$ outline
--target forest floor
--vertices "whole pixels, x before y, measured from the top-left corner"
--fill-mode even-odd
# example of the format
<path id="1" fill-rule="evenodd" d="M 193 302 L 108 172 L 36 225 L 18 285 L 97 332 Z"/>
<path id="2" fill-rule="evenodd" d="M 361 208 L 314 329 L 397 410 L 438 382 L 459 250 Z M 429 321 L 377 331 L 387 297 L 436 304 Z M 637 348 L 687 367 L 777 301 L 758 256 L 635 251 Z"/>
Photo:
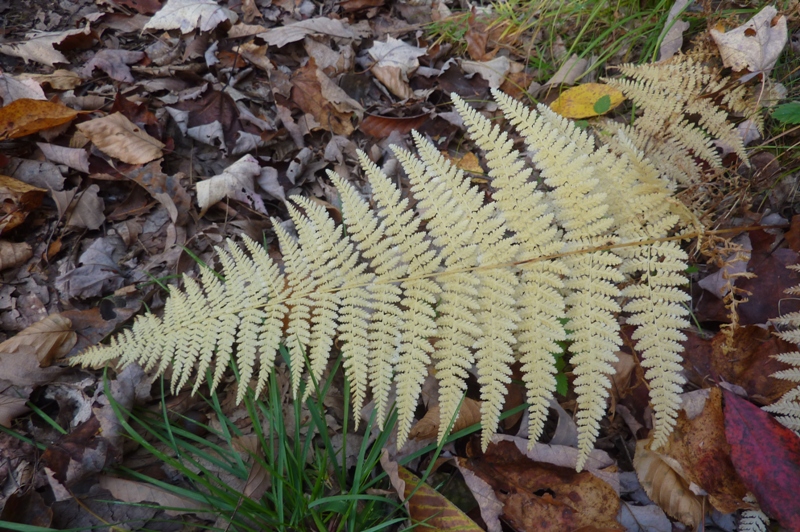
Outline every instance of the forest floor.
<path id="1" fill-rule="evenodd" d="M 786 267 L 800 263 L 800 3 L 780 1 L 762 27 L 740 30 L 757 44 L 718 45 L 710 33 L 736 32 L 769 8 L 756 2 L 636 0 L 565 2 L 546 0 L 397 2 L 372 0 L 0 0 L 0 508 L 0 529 L 30 531 L 110 527 L 114 530 L 393 530 L 427 526 L 437 530 L 545 531 L 800 530 L 800 490 L 800 439 L 760 408 L 788 398 L 799 381 L 797 357 L 774 358 L 797 350 L 790 331 L 800 274 Z M 558 357 L 558 388 L 540 444 L 528 451 L 524 383 L 518 366 L 509 385 L 500 433 L 484 452 L 480 443 L 480 398 L 478 380 L 472 375 L 452 437 L 438 445 L 438 389 L 434 372 L 424 381 L 411 440 L 398 450 L 391 416 L 383 431 L 376 428 L 373 402 L 353 414 L 341 359 L 332 358 L 318 390 L 306 402 L 292 398 L 289 368 L 280 356 L 264 398 L 236 402 L 236 376 L 230 371 L 216 391 L 169 390 L 169 383 L 134 364 L 120 371 L 71 367 L 67 360 L 130 325 L 136 315 L 162 311 L 171 291 L 207 267 L 220 272 L 220 248 L 246 234 L 282 262 L 273 224 L 289 221 L 286 198 L 305 195 L 341 222 L 341 198 L 325 172 L 334 171 L 369 197 L 358 149 L 407 191 L 409 184 L 390 146 L 412 147 L 411 130 L 423 134 L 491 199 L 487 166 L 450 102 L 454 92 L 492 118 L 500 117 L 489 91 L 498 88 L 529 105 L 550 104 L 588 131 L 601 131 L 604 120 L 633 123 L 638 106 L 610 96 L 603 79 L 618 75 L 617 65 L 650 63 L 702 49 L 709 64 L 751 90 L 759 115 L 727 117 L 736 125 L 752 118 L 762 131 L 743 135 L 749 162 L 720 146 L 722 167 L 698 189 L 703 197 L 702 223 L 715 232 L 716 253 L 701 254 L 696 240 L 688 241 L 692 328 L 685 331 L 682 408 L 675 432 L 657 453 L 647 448 L 652 424 L 647 381 L 630 329 L 624 327 L 607 408 L 587 471 L 576 472 L 576 397 L 569 355 Z M 781 421 L 800 429 L 800 403 Z M 730 45 L 745 63 L 730 65 Z"/>

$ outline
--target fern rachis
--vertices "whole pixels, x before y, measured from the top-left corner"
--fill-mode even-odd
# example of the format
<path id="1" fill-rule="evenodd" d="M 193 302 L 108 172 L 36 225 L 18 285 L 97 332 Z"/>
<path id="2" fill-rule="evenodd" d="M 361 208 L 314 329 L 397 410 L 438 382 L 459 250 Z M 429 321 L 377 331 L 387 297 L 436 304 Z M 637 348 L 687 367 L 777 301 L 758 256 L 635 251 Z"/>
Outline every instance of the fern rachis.
<path id="1" fill-rule="evenodd" d="M 512 362 L 522 362 L 530 409 L 531 444 L 539 437 L 555 385 L 554 353 L 565 336 L 562 320 L 568 318 L 578 406 L 580 468 L 596 440 L 605 409 L 611 364 L 621 343 L 619 332 L 620 296 L 624 295 L 652 386 L 658 444 L 673 425 L 681 380 L 679 373 L 681 327 L 685 327 L 684 293 L 675 287 L 683 282 L 686 257 L 676 243 L 657 241 L 676 229 L 681 219 L 671 211 L 670 188 L 624 134 L 611 148 L 595 149 L 593 138 L 544 106 L 533 112 L 502 93 L 495 93 L 500 108 L 525 139 L 548 190 L 537 191 L 531 181 L 532 172 L 505 133 L 454 95 L 454 102 L 475 142 L 486 152 L 495 201 L 484 205 L 483 195 L 427 141 L 416 134 L 417 156 L 399 149 L 396 153 L 410 179 L 418 210 L 412 210 L 389 179 L 361 153 L 362 166 L 371 185 L 375 210 L 343 178 L 330 175 L 341 194 L 346 234 L 319 205 L 298 197 L 288 208 L 297 232 L 296 238 L 278 223 L 274 224 L 284 257 L 283 273 L 261 247 L 245 238 L 246 253 L 232 242 L 220 254 L 225 284 L 204 268 L 200 283 L 187 278 L 185 292 L 169 300 L 161 319 L 146 314 L 108 345 L 92 347 L 73 361 L 96 366 L 118 358 L 122 364 L 140 362 L 161 372 L 173 363 L 173 390 L 213 368 L 212 388 L 217 387 L 233 354 L 243 377 L 236 397 L 241 400 L 257 367 L 256 392 L 262 392 L 280 342 L 289 348 L 294 392 L 298 392 L 307 354 L 309 376 L 320 377 L 335 337 L 339 337 L 357 412 L 371 390 L 380 420 L 384 421 L 392 382 L 396 388 L 399 419 L 398 444 L 406 440 L 428 365 L 434 361 L 440 386 L 441 417 L 451 419 L 464 392 L 467 372 L 476 365 L 482 398 L 483 446 L 487 445 L 498 424 Z M 630 247 L 598 250 L 611 242 Z M 628 194 L 607 194 L 622 187 Z"/>

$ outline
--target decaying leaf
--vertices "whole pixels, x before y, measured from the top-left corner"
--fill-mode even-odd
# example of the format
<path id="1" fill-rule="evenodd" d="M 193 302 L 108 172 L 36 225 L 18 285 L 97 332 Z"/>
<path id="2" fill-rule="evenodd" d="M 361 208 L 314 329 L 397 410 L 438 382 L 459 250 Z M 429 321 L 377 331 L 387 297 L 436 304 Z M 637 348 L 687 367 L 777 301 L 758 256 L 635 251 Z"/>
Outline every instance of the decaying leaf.
<path id="1" fill-rule="evenodd" d="M 683 44 L 683 33 L 691 26 L 688 22 L 678 19 L 679 15 L 683 13 L 692 0 L 676 0 L 671 8 L 659 38 L 661 42 L 659 50 L 659 61 L 663 61 L 671 57 L 680 50 Z"/>
<path id="2" fill-rule="evenodd" d="M 647 495 L 672 517 L 689 526 L 695 526 L 703 521 L 704 517 L 702 499 L 691 491 L 688 485 L 674 469 L 657 453 L 649 450 L 650 440 L 638 440 L 633 463 L 639 480 Z"/>
<path id="3" fill-rule="evenodd" d="M 55 90 L 70 90 L 75 88 L 83 82 L 80 76 L 74 72 L 62 69 L 58 69 L 49 74 L 23 73 L 17 77 L 21 80 L 30 80 L 35 82 L 40 85 L 46 85 Z"/>
<path id="4" fill-rule="evenodd" d="M 420 479 L 403 467 L 388 459 L 388 453 L 384 450 L 381 460 L 381 464 L 389 477 L 400 498 L 407 501 L 407 506 L 412 522 L 422 528 L 429 527 L 434 530 L 442 530 L 466 532 L 480 532 L 482 529 L 456 506 L 442 495 L 426 483 L 421 483 Z"/>
<path id="5" fill-rule="evenodd" d="M 65 356 L 78 341 L 69 319 L 63 317 L 59 314 L 51 314 L 42 320 L 21 331 L 11 338 L 0 344 L 0 354 L 5 355 L 18 353 L 26 348 L 32 348 L 38 364 L 42 367 L 48 366 L 57 358 Z M 0 374 L 0 378 L 7 378 L 4 374 Z"/>
<path id="6" fill-rule="evenodd" d="M 77 116 L 78 112 L 71 108 L 44 100 L 18 99 L 0 109 L 0 140 L 17 138 L 29 135 L 70 122 Z"/>
<path id="7" fill-rule="evenodd" d="M 65 219 L 66 227 L 95 229 L 99 228 L 105 221 L 103 200 L 98 196 L 99 188 L 98 184 L 93 184 L 79 193 L 77 188 L 64 191 L 52 191 L 51 193 L 59 211 L 59 218 Z"/>
<path id="8" fill-rule="evenodd" d="M 78 129 L 92 141 L 98 149 L 109 155 L 129 164 L 144 164 L 163 156 L 162 150 L 165 145 L 145 132 L 121 113 L 117 112 L 108 116 L 88 121 L 77 125 Z"/>
<path id="9" fill-rule="evenodd" d="M 149 483 L 137 481 L 102 475 L 97 479 L 100 487 L 109 490 L 114 498 L 124 502 L 133 504 L 145 502 L 156 503 L 161 506 L 170 508 L 165 510 L 166 514 L 172 516 L 184 515 L 190 513 L 200 513 L 208 508 L 191 498 L 182 497 L 172 492 Z"/>
<path id="10" fill-rule="evenodd" d="M 211 31 L 220 24 L 229 20 L 234 23 L 238 16 L 232 11 L 221 6 L 213 0 L 168 0 L 166 4 L 155 14 L 145 26 L 145 30 L 161 29 L 165 30 L 178 29 L 185 34 L 197 29 L 204 31 Z"/>
<path id="11" fill-rule="evenodd" d="M 752 74 L 742 77 L 743 82 L 758 74 L 768 75 L 774 66 L 788 39 L 787 21 L 785 16 L 777 17 L 777 9 L 773 6 L 767 6 L 744 24 L 733 30 L 724 33 L 714 28 L 710 30 L 711 35 L 719 48 L 724 65 L 738 72 L 748 68 Z"/>
<path id="12" fill-rule="evenodd" d="M 329 130 L 338 135 L 349 136 L 354 129 L 351 119 L 354 115 L 360 117 L 363 113 L 363 107 L 357 102 L 351 98 L 322 72 L 311 58 L 305 66 L 297 70 L 292 78 L 293 87 L 291 93 L 291 100 L 305 112 L 313 116 L 322 128 Z"/>
<path id="13" fill-rule="evenodd" d="M 621 104 L 625 99 L 624 95 L 616 89 L 605 84 L 595 83 L 585 83 L 564 91 L 550 106 L 552 110 L 567 118 L 578 119 L 597 116 L 605 113 Z M 605 98 L 607 103 L 601 106 Z"/>
<path id="14" fill-rule="evenodd" d="M 0 235 L 19 226 L 26 218 L 27 214 L 39 206 L 46 193 L 46 190 L 32 186 L 11 177 L 0 175 Z"/>
<path id="15" fill-rule="evenodd" d="M 41 143 L 37 143 L 37 145 L 48 160 L 58 164 L 63 164 L 74 169 L 85 173 L 89 173 L 89 165 L 88 152 L 83 149 L 63 147 L 55 144 Z"/>
<path id="16" fill-rule="evenodd" d="M 0 240 L 0 271 L 19 266 L 23 264 L 32 257 L 32 249 L 30 245 L 24 242 L 17 243 Z"/>
<path id="17" fill-rule="evenodd" d="M 37 82 L 27 79 L 17 78 L 8 74 L 0 72 L 0 100 L 2 105 L 7 105 L 16 100 L 23 99 L 46 100 L 45 94 Z"/>
<path id="18" fill-rule="evenodd" d="M 503 82 L 511 67 L 511 63 L 507 56 L 499 56 L 487 61 L 473 61 L 463 60 L 461 64 L 464 71 L 470 74 L 478 74 L 486 80 L 491 88 L 499 88 Z"/>
<path id="19" fill-rule="evenodd" d="M 403 135 L 408 133 L 412 130 L 417 129 L 430 119 L 430 115 L 426 114 L 416 116 L 410 117 L 385 117 L 373 115 L 367 115 L 359 125 L 359 129 L 366 134 L 376 138 L 387 138 L 393 131 Z"/>
<path id="20" fill-rule="evenodd" d="M 591 527 L 607 530 L 620 530 L 616 518 L 621 500 L 615 488 L 590 471 L 576 472 L 574 468 L 533 460 L 521 452 L 516 442 L 505 439 L 491 443 L 483 456 L 457 459 L 460 470 L 469 469 L 494 489 L 495 496 L 503 505 L 503 518 L 517 530 L 538 531 L 553 531 L 576 530 Z"/>
<path id="21" fill-rule="evenodd" d="M 103 49 L 96 53 L 83 67 L 79 72 L 86 78 L 91 78 L 94 69 L 96 68 L 105 72 L 114 80 L 123 82 L 132 83 L 134 79 L 128 65 L 138 62 L 145 57 L 145 52 L 114 49 Z"/>
<path id="22" fill-rule="evenodd" d="M 273 28 L 257 35 L 271 46 L 282 47 L 289 43 L 304 39 L 308 35 L 324 35 L 346 39 L 355 39 L 366 35 L 363 29 L 353 27 L 341 20 L 324 17 L 316 17 L 311 19 Z"/>
<path id="23" fill-rule="evenodd" d="M 429 408 L 425 416 L 414 425 L 409 434 L 409 439 L 427 439 L 437 437 L 439 433 L 440 421 L 440 410 L 438 405 Z M 476 423 L 480 423 L 481 419 L 481 402 L 470 398 L 465 398 L 461 406 L 458 417 L 453 426 L 453 432 L 457 432 Z M 449 419 L 445 421 L 449 424 Z"/>
<path id="24" fill-rule="evenodd" d="M 413 91 L 408 84 L 409 74 L 419 67 L 418 58 L 426 54 L 426 49 L 413 46 L 389 36 L 385 42 L 376 41 L 368 51 L 371 58 L 376 61 L 372 68 L 372 74 L 394 94 L 402 99 L 407 99 L 413 96 Z"/>
<path id="25" fill-rule="evenodd" d="M 71 40 L 92 42 L 93 38 L 89 22 L 84 28 L 57 32 L 33 32 L 26 34 L 25 38 L 19 42 L 13 43 L 0 44 L 0 53 L 21 58 L 26 62 L 33 61 L 53 67 L 57 63 L 70 63 L 61 51 L 55 49 L 54 45 L 66 46 L 66 41 Z"/>

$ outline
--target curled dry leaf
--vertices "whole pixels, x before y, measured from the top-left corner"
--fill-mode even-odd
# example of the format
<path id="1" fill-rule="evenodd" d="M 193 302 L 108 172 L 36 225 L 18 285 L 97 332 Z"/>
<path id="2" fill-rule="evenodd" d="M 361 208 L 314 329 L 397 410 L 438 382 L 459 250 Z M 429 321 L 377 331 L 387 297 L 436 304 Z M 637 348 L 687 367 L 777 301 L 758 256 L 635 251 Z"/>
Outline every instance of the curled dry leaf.
<path id="1" fill-rule="evenodd" d="M 108 116 L 88 121 L 77 125 L 78 129 L 92 141 L 98 149 L 109 155 L 129 164 L 145 164 L 163 156 L 162 150 L 165 145 L 145 132 L 121 113 L 117 112 Z"/>
<path id="2" fill-rule="evenodd" d="M 246 155 L 224 170 L 222 174 L 218 175 L 197 183 L 197 198 L 201 211 L 200 216 L 204 215 L 211 206 L 227 197 L 241 201 L 260 212 L 266 214 L 266 209 L 261 198 L 254 192 L 254 179 L 260 176 L 261 170 L 257 160 L 252 155 Z"/>
<path id="3" fill-rule="evenodd" d="M 27 33 L 24 39 L 16 43 L 0 44 L 0 53 L 21 58 L 26 62 L 33 61 L 53 67 L 57 63 L 69 63 L 68 59 L 60 51 L 55 49 L 54 45 L 65 45 L 67 41 L 86 41 L 91 42 L 93 38 L 89 22 L 83 29 L 68 30 L 60 32 L 35 32 Z"/>
<path id="4" fill-rule="evenodd" d="M 185 34 L 197 29 L 204 31 L 210 31 L 214 29 L 220 24 L 229 20 L 233 23 L 238 17 L 233 11 L 222 7 L 213 0 L 168 0 L 166 4 L 155 14 L 145 26 L 144 30 L 161 29 L 165 30 L 178 29 Z"/>
<path id="5" fill-rule="evenodd" d="M 46 193 L 46 190 L 35 187 L 8 176 L 0 175 L 0 234 L 10 231 L 20 225 L 25 219 L 28 213 L 39 206 Z"/>
<path id="6" fill-rule="evenodd" d="M 695 526 L 702 522 L 704 518 L 702 500 L 690 490 L 687 484 L 675 470 L 656 453 L 649 450 L 650 440 L 638 440 L 633 463 L 638 478 L 648 497 L 661 507 L 666 513 L 688 526 Z"/>
<path id="7" fill-rule="evenodd" d="M 17 243 L 0 240 L 0 271 L 7 269 L 16 267 L 21 265 L 32 257 L 32 249 L 30 245 L 24 242 Z"/>
<path id="8" fill-rule="evenodd" d="M 16 78 L 8 74 L 0 72 L 0 100 L 2 100 L 2 105 L 7 105 L 16 100 L 23 99 L 46 100 L 44 93 L 38 83 L 29 79 Z"/>
<path id="9" fill-rule="evenodd" d="M 47 129 L 62 125 L 71 121 L 77 116 L 78 112 L 71 108 L 44 100 L 24 99 L 19 99 L 0 109 L 0 140 L 17 138 L 26 136 Z"/>

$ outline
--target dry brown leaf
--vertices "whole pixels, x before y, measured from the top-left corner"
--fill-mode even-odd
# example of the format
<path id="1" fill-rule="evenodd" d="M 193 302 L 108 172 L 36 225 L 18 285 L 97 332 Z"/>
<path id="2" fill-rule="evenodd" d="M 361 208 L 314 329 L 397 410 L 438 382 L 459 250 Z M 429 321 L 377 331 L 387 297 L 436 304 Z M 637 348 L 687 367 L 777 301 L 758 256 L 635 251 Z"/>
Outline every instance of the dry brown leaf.
<path id="1" fill-rule="evenodd" d="M 41 85 L 48 84 L 53 90 L 72 90 L 84 82 L 79 75 L 69 70 L 59 69 L 50 74 L 38 74 L 24 73 L 17 76 L 21 80 L 31 80 Z"/>
<path id="2" fill-rule="evenodd" d="M 165 513 L 171 516 L 177 516 L 192 513 L 200 513 L 208 508 L 192 499 L 181 497 L 169 491 L 152 484 L 103 475 L 98 478 L 99 487 L 109 490 L 114 498 L 124 502 L 131 503 L 152 502 L 164 507 L 183 508 L 182 510 L 165 509 Z"/>
<path id="3" fill-rule="evenodd" d="M 213 0 L 168 0 L 166 4 L 155 14 L 145 26 L 145 30 L 161 29 L 166 30 L 179 29 L 185 34 L 197 29 L 204 31 L 210 31 L 214 29 L 220 24 L 229 20 L 234 23 L 238 17 L 233 11 L 222 7 Z"/>
<path id="4" fill-rule="evenodd" d="M 418 58 L 426 54 L 426 49 L 413 46 L 392 37 L 388 37 L 386 42 L 375 41 L 374 45 L 368 50 L 369 55 L 376 61 L 371 70 L 374 76 L 387 87 L 387 89 L 401 99 L 407 99 L 415 95 L 408 83 L 410 74 L 419 67 Z"/>
<path id="5" fill-rule="evenodd" d="M 267 469 L 263 467 L 256 457 L 263 457 L 263 453 L 258 436 L 254 434 L 238 437 L 234 437 L 232 441 L 233 447 L 242 454 L 243 459 L 250 464 L 250 472 L 245 485 L 241 492 L 244 496 L 249 497 L 256 501 L 260 500 L 261 497 L 271 485 L 271 480 L 270 475 Z"/>
<path id="6" fill-rule="evenodd" d="M 364 29 L 352 27 L 344 21 L 327 17 L 318 17 L 270 29 L 258 35 L 271 46 L 282 47 L 289 43 L 301 40 L 308 35 L 324 35 L 344 39 L 355 39 L 365 35 Z"/>
<path id="7" fill-rule="evenodd" d="M 745 81 L 758 74 L 768 75 L 772 69 L 786 44 L 788 39 L 787 21 L 785 16 L 776 17 L 777 9 L 773 6 L 767 6 L 740 27 L 724 33 L 714 28 L 710 30 L 711 35 L 719 48 L 724 65 L 738 72 L 746 68 L 750 70 L 751 74 L 741 78 Z"/>
<path id="8" fill-rule="evenodd" d="M 25 397 L 17 397 L 4 394 L 0 394 L 0 425 L 8 428 L 11 426 L 11 422 L 17 417 L 29 411 L 29 409 L 26 405 L 28 399 Z"/>
<path id="9" fill-rule="evenodd" d="M 24 242 L 17 243 L 0 240 L 0 271 L 7 269 L 16 267 L 21 265 L 32 257 L 32 249 L 30 245 Z"/>
<path id="10" fill-rule="evenodd" d="M 73 120 L 79 114 L 75 110 L 60 104 L 53 103 L 45 100 L 19 99 L 0 109 L 0 140 L 17 138 L 29 135 L 47 129 L 65 124 Z"/>
<path id="11" fill-rule="evenodd" d="M 91 140 L 97 148 L 109 155 L 129 164 L 144 164 L 163 156 L 162 150 L 165 145 L 145 132 L 121 113 L 117 112 L 108 116 L 82 123 L 77 125 L 78 130 Z"/>
<path id="12" fill-rule="evenodd" d="M 702 522 L 704 517 L 703 511 L 702 498 L 691 492 L 687 484 L 676 471 L 661 458 L 659 454 L 648 450 L 651 440 L 638 440 L 633 463 L 640 482 L 648 496 L 655 502 L 668 514 L 688 526 L 693 527 Z"/>
<path id="13" fill-rule="evenodd" d="M 40 367 L 47 367 L 57 358 L 65 356 L 77 342 L 77 335 L 72 329 L 72 322 L 59 314 L 52 314 L 21 331 L 11 338 L 0 344 L 0 355 L 4 356 L 18 353 L 26 347 L 32 348 Z M 0 373 L 0 378 L 7 378 L 5 374 Z"/>
<path id="14" fill-rule="evenodd" d="M 437 438 L 440 424 L 440 409 L 438 405 L 430 408 L 422 419 L 415 423 L 409 433 L 409 439 L 422 439 Z M 481 421 L 481 402 L 470 398 L 465 398 L 461 406 L 458 417 L 453 426 L 452 432 L 456 432 Z M 449 420 L 444 421 L 449 424 Z"/>
<path id="15" fill-rule="evenodd" d="M 26 34 L 25 38 L 19 42 L 13 43 L 0 44 L 0 53 L 21 58 L 26 62 L 33 61 L 53 67 L 57 63 L 69 63 L 68 59 L 59 51 L 55 49 L 53 45 L 63 45 L 65 41 L 71 39 L 91 42 L 93 38 L 89 22 L 83 29 L 68 30 L 60 32 L 33 32 Z"/>
<path id="16" fill-rule="evenodd" d="M 132 83 L 134 79 L 128 65 L 138 62 L 145 57 L 145 52 L 114 49 L 104 49 L 97 52 L 84 66 L 79 72 L 84 78 L 91 78 L 94 69 L 97 68 L 107 73 L 111 79 L 122 82 Z"/>
<path id="17" fill-rule="evenodd" d="M 499 56 L 487 61 L 475 61 L 463 60 L 461 63 L 462 69 L 469 74 L 478 74 L 486 80 L 491 88 L 499 88 L 511 68 L 511 63 L 507 56 Z"/>
<path id="18" fill-rule="evenodd" d="M 98 195 L 99 185 L 92 184 L 76 197 L 77 188 L 64 191 L 50 191 L 58 209 L 60 218 L 65 218 L 67 227 L 97 229 L 105 222 L 104 207 L 104 202 Z"/>
<path id="19" fill-rule="evenodd" d="M 42 143 L 37 143 L 38 146 L 49 161 L 59 164 L 63 164 L 74 169 L 85 173 L 89 173 L 89 164 L 88 153 L 85 149 L 70 148 L 54 144 Z"/>
<path id="20" fill-rule="evenodd" d="M 46 193 L 44 189 L 38 188 L 8 176 L 0 175 L 0 235 L 19 226 L 25 219 L 27 214 L 39 206 Z"/>

